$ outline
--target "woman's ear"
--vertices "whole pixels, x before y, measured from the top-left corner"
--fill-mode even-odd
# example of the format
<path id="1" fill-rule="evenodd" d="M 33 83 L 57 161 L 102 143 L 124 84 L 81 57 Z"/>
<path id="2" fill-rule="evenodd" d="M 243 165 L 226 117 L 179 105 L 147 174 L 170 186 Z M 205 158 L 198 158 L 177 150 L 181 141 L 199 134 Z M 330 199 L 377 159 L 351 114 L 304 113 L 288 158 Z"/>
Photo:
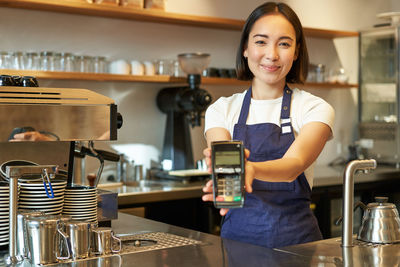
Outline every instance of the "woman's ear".
<path id="1" fill-rule="evenodd" d="M 243 52 L 243 57 L 247 59 L 248 55 L 247 51 L 247 47 Z"/>

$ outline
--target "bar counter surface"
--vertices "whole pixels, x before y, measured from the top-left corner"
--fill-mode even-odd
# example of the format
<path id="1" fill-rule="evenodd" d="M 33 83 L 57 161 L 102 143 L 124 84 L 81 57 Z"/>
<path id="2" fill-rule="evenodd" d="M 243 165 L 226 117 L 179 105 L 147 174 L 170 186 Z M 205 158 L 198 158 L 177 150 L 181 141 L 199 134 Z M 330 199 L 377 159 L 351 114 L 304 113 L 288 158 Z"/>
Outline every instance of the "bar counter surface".
<path id="1" fill-rule="evenodd" d="M 112 221 L 112 228 L 117 235 L 157 232 L 165 233 L 197 241 L 198 244 L 194 244 L 136 252 L 127 254 L 107 256 L 54 264 L 51 266 L 69 266 L 86 267 L 103 266 L 107 267 L 122 266 L 170 267 L 180 266 L 203 267 L 214 266 L 218 267 L 267 266 L 297 267 L 320 266 L 399 266 L 400 260 L 400 245 L 375 245 L 371 247 L 359 246 L 343 249 L 340 245 L 340 239 L 329 239 L 276 249 L 270 249 L 262 247 L 220 238 L 220 237 L 170 225 L 130 215 L 119 213 L 119 219 Z M 14 266 L 31 266 L 31 264 L 26 260 Z M 3 261 L 0 266 L 5 266 Z"/>

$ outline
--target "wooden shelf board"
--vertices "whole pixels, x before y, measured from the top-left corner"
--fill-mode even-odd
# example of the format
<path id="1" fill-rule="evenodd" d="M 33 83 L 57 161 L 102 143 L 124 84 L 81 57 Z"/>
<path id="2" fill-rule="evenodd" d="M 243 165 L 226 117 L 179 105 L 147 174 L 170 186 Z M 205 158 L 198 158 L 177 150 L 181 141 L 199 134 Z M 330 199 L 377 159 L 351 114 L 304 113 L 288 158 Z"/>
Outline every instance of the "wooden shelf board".
<path id="1" fill-rule="evenodd" d="M 40 71 L 22 70 L 16 70 L 0 69 L 0 74 L 19 76 L 33 76 L 39 79 L 71 80 L 79 80 L 105 82 L 127 82 L 150 83 L 186 83 L 186 77 L 174 77 L 166 75 L 138 76 L 140 75 L 124 75 L 100 73 L 63 72 Z M 249 81 L 243 81 L 231 78 L 202 77 L 201 84 L 206 85 L 244 85 L 248 86 L 252 83 Z M 306 89 L 309 88 L 319 88 L 323 89 L 338 88 L 351 88 L 358 87 L 358 84 L 320 83 L 307 83 L 303 85 L 296 84 L 297 87 Z"/>
<path id="2" fill-rule="evenodd" d="M 0 6 L 3 7 L 28 9 L 75 14 L 133 20 L 150 22 L 174 24 L 180 25 L 213 28 L 229 30 L 241 31 L 244 24 L 243 20 L 191 15 L 167 12 L 160 10 L 145 9 L 141 8 L 125 7 L 109 4 L 90 4 L 83 0 L 0 0 Z M 310 28 L 304 27 L 306 37 L 329 38 L 327 39 L 342 37 L 356 37 L 360 34 L 358 32 L 340 31 Z"/>
<path id="3" fill-rule="evenodd" d="M 345 89 L 354 88 L 358 88 L 358 84 L 349 84 L 331 83 L 326 82 L 322 83 L 311 82 L 307 82 L 303 85 L 304 84 L 298 84 L 294 85 L 301 89 L 313 88 L 324 89 L 329 89 L 340 88 Z"/>

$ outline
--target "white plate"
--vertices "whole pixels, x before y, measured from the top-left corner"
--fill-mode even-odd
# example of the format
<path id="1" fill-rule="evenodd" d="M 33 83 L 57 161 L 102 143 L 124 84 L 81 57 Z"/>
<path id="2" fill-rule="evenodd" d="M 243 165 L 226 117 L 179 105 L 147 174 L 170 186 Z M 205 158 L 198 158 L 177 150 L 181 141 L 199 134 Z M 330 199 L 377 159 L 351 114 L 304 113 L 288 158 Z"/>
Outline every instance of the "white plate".
<path id="1" fill-rule="evenodd" d="M 62 204 L 60 205 L 50 205 L 44 206 L 26 205 L 20 205 L 19 207 L 24 209 L 35 210 L 41 211 L 46 210 L 51 211 L 60 210 L 58 209 L 62 210 L 63 206 Z"/>
<path id="2" fill-rule="evenodd" d="M 46 202 L 42 201 L 43 202 L 29 201 L 19 201 L 18 203 L 18 207 L 29 206 L 35 206 L 40 207 L 44 206 L 48 207 L 53 206 L 62 206 L 64 205 L 64 201 L 61 199 L 62 200 L 50 201 Z"/>
<path id="3" fill-rule="evenodd" d="M 76 218 L 83 219 L 93 219 L 97 218 L 97 214 L 82 215 L 80 214 L 71 214 L 63 212 L 62 214 L 65 215 L 71 216 L 73 220 L 74 219 L 78 219 Z"/>
<path id="4" fill-rule="evenodd" d="M 29 210 L 42 211 L 46 212 L 47 211 L 52 212 L 57 211 L 61 211 L 63 207 L 62 206 L 52 207 L 37 207 L 31 206 L 33 207 L 26 206 L 28 207 L 24 207 L 24 209 Z"/>
<path id="5" fill-rule="evenodd" d="M 3 235 L 8 235 L 9 233 L 9 229 L 8 228 L 4 230 L 0 230 L 0 236 Z"/>
<path id="6" fill-rule="evenodd" d="M 85 214 L 97 213 L 97 208 L 93 208 L 77 209 L 71 209 L 64 207 L 63 208 L 63 212 L 73 213 L 82 214 L 87 213 Z"/>
<path id="7" fill-rule="evenodd" d="M 35 193 L 30 193 L 26 191 L 22 192 L 22 190 L 19 194 L 19 197 L 39 198 L 48 198 L 47 194 L 39 192 Z M 64 192 L 62 191 L 57 191 L 53 190 L 54 196 L 55 197 L 64 197 Z"/>
<path id="8" fill-rule="evenodd" d="M 97 216 L 76 216 L 72 215 L 72 219 L 75 220 L 97 220 Z"/>
<path id="9" fill-rule="evenodd" d="M 97 191 L 96 190 L 84 191 L 68 191 L 66 188 L 65 190 L 65 194 L 72 195 L 96 195 L 97 193 Z"/>
<path id="10" fill-rule="evenodd" d="M 64 203 L 66 204 L 77 205 L 90 205 L 95 204 L 97 203 L 97 199 L 91 200 L 68 200 L 64 199 Z"/>
<path id="11" fill-rule="evenodd" d="M 78 196 L 64 195 L 64 197 L 66 200 L 77 201 L 93 200 L 97 200 L 97 195 L 91 196 Z"/>
<path id="12" fill-rule="evenodd" d="M 43 191 L 41 190 L 45 191 L 43 183 L 41 186 L 22 186 L 20 187 L 20 191 L 29 191 L 27 190 L 32 191 L 30 190 L 35 191 Z M 54 192 L 54 190 L 60 191 L 61 190 L 65 190 L 63 186 L 52 186 Z M 50 189 L 51 188 L 47 187 L 48 191 L 50 191 Z"/>
<path id="13" fill-rule="evenodd" d="M 77 210 L 92 209 L 97 209 L 97 205 L 96 204 L 88 205 L 79 205 L 81 206 L 73 205 L 69 205 L 64 203 L 64 208 Z"/>
<path id="14" fill-rule="evenodd" d="M 19 197 L 30 198 L 48 198 L 47 194 L 43 191 L 36 194 L 37 193 L 28 193 L 28 195 L 25 191 L 24 193 L 19 195 Z M 64 197 L 63 193 L 61 192 L 57 192 L 53 191 L 54 195 L 54 197 Z M 50 197 L 51 196 L 51 192 L 49 192 Z"/>
<path id="15" fill-rule="evenodd" d="M 68 203 L 64 202 L 64 208 L 77 209 L 92 208 L 96 207 L 97 209 L 97 204 L 96 202 L 90 203 L 86 203 L 78 205 L 72 204 L 73 203 Z"/>
<path id="16" fill-rule="evenodd" d="M 30 197 L 20 196 L 19 198 L 19 202 L 41 202 L 39 203 L 46 202 L 46 203 L 50 202 L 54 203 L 55 202 L 59 202 L 63 201 L 63 196 L 60 196 L 52 198 L 45 197 L 41 198 Z"/>
<path id="17" fill-rule="evenodd" d="M 32 185 L 34 186 L 39 185 L 43 185 L 43 181 L 41 180 L 36 180 L 38 181 L 22 182 L 18 182 L 19 185 L 25 185 L 29 186 Z M 50 183 L 53 185 L 66 185 L 68 181 L 57 179 L 54 180 L 50 179 Z M 47 184 L 47 179 L 46 182 Z"/>

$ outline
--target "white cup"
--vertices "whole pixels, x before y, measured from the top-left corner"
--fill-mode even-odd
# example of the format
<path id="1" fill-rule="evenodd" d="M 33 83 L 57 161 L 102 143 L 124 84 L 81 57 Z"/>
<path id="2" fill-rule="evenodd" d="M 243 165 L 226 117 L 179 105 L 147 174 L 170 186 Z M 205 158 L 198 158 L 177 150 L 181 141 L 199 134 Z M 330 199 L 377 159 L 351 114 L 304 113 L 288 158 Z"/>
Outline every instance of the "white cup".
<path id="1" fill-rule="evenodd" d="M 130 64 L 124 60 L 120 59 L 121 60 L 116 60 L 112 61 L 109 65 L 109 72 L 113 74 L 123 74 L 127 75 L 130 74 Z"/>
<path id="2" fill-rule="evenodd" d="M 144 75 L 145 73 L 145 68 L 143 64 L 140 61 L 134 60 L 132 61 L 131 62 L 131 74 L 134 75 Z"/>
<path id="3" fill-rule="evenodd" d="M 155 67 L 153 62 L 149 61 L 144 61 L 143 63 L 145 71 L 145 75 L 155 75 Z"/>

